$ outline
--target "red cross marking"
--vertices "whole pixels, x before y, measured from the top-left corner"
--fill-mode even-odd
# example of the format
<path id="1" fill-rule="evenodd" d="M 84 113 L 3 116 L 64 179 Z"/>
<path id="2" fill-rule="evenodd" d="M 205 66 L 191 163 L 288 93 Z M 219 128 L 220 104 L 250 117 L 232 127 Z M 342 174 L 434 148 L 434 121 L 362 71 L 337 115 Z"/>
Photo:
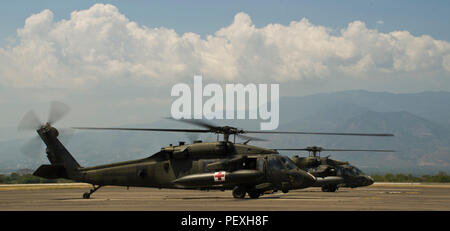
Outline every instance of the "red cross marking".
<path id="1" fill-rule="evenodd" d="M 225 177 L 225 173 L 223 172 L 216 172 L 214 175 L 215 181 L 217 178 L 217 181 L 222 181 L 222 177 Z"/>

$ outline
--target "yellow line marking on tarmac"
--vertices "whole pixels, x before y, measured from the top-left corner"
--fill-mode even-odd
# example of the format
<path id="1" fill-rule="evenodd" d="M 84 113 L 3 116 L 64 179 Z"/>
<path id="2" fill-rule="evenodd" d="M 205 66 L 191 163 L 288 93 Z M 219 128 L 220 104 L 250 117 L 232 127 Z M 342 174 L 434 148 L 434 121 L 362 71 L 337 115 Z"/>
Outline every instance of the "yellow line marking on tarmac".
<path id="1" fill-rule="evenodd" d="M 450 188 L 450 183 L 410 183 L 406 182 L 402 183 L 380 182 L 376 182 L 372 185 L 368 187 L 410 187 L 415 188 L 413 187 L 424 188 Z"/>
<path id="2" fill-rule="evenodd" d="M 406 194 L 419 194 L 419 192 L 406 192 Z"/>
<path id="3" fill-rule="evenodd" d="M 58 183 L 46 184 L 42 183 L 44 184 L 4 184 L 0 185 L 0 191 L 9 190 L 25 190 L 46 189 L 65 189 L 82 188 L 86 188 L 93 187 L 89 184 L 85 183 Z"/>

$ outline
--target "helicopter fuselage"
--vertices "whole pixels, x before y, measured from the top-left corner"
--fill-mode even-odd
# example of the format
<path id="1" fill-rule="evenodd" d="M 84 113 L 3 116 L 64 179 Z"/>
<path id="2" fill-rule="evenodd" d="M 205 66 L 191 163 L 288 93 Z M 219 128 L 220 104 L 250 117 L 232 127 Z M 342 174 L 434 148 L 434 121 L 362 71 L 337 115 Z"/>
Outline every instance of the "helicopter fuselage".
<path id="1" fill-rule="evenodd" d="M 308 157 L 302 157 L 294 156 L 292 159 L 295 164 L 300 168 L 310 173 L 315 176 L 317 180 L 314 185 L 316 187 L 322 187 L 322 191 L 336 191 L 338 187 L 348 187 L 352 188 L 359 187 L 368 186 L 374 183 L 374 181 L 370 176 L 366 175 L 360 170 L 354 166 L 351 165 L 347 162 L 331 159 L 327 157 L 316 157 L 312 156 Z"/>
<path id="2" fill-rule="evenodd" d="M 254 188 L 255 186 L 268 183 L 260 189 L 287 190 L 305 188 L 311 186 L 315 180 L 312 175 L 292 165 L 285 164 L 287 158 L 276 154 L 245 154 L 227 155 L 220 158 L 194 158 L 189 155 L 179 155 L 175 158 L 176 154 L 163 150 L 148 158 L 133 161 L 129 161 L 80 169 L 82 178 L 80 181 L 96 185 L 110 185 L 144 187 L 171 188 L 196 189 L 231 189 L 237 186 L 244 186 L 248 188 Z M 216 179 L 218 176 L 223 175 L 223 179 Z M 251 145 L 247 150 L 251 149 Z"/>
<path id="3" fill-rule="evenodd" d="M 63 177 L 80 182 L 84 182 L 100 186 L 84 197 L 89 198 L 90 194 L 102 186 L 110 185 L 121 186 L 192 189 L 218 189 L 222 190 L 233 189 L 233 196 L 237 198 L 243 198 L 242 194 L 248 192 L 251 198 L 256 198 L 266 190 L 281 190 L 285 192 L 294 189 L 299 189 L 312 186 L 316 180 L 314 176 L 299 168 L 287 157 L 279 155 L 277 151 L 245 144 L 237 144 L 229 142 L 215 142 L 205 143 L 197 142 L 193 144 L 186 145 L 182 143 L 178 146 L 169 146 L 147 158 L 83 168 L 78 165 L 68 165 L 66 161 L 71 155 L 58 140 L 55 133 L 49 133 L 44 129 L 38 132 L 48 146 L 47 153 L 49 157 L 58 157 L 60 161 L 54 162 L 50 165 L 43 165 L 36 171 L 35 175 L 45 177 Z M 70 168 L 70 172 L 64 173 Z"/>

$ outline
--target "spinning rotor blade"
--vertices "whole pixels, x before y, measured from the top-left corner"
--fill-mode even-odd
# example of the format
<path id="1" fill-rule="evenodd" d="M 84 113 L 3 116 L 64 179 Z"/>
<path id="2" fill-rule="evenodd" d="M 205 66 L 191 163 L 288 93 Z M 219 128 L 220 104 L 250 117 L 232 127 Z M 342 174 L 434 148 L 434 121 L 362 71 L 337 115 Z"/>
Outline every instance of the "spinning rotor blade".
<path id="1" fill-rule="evenodd" d="M 321 135 L 338 135 L 357 136 L 394 136 L 393 134 L 377 133 L 333 133 L 313 132 L 301 132 L 283 131 L 244 131 L 244 133 L 256 133 L 265 134 L 263 133 L 270 134 L 302 134 Z"/>
<path id="2" fill-rule="evenodd" d="M 397 152 L 394 150 L 366 150 L 360 149 L 362 150 L 358 149 L 322 149 L 322 151 L 347 151 L 364 152 Z"/>
<path id="3" fill-rule="evenodd" d="M 243 135 L 239 134 L 237 136 L 241 138 L 246 140 L 257 141 L 268 141 L 267 139 L 257 138 Z"/>
<path id="4" fill-rule="evenodd" d="M 225 128 L 225 127 L 233 129 L 234 129 L 232 134 L 252 133 L 259 134 L 265 134 L 263 133 L 270 134 L 302 134 L 323 135 L 335 135 L 358 136 L 394 136 L 393 134 L 379 133 L 336 133 L 314 132 L 308 132 L 286 131 L 252 131 L 244 130 L 226 126 L 224 127 L 218 126 L 213 125 L 202 120 L 200 120 L 182 119 L 178 120 L 168 117 L 167 119 L 193 124 L 203 127 L 211 129 L 211 133 L 212 132 L 220 131 L 221 128 Z"/>
<path id="5" fill-rule="evenodd" d="M 310 149 L 300 148 L 292 148 L 286 149 L 280 148 L 282 149 L 276 148 L 273 150 L 277 150 L 290 151 L 310 151 Z"/>
<path id="6" fill-rule="evenodd" d="M 186 119 L 180 119 L 178 120 L 170 117 L 166 117 L 166 119 L 168 119 L 181 122 L 192 124 L 202 127 L 210 129 L 213 129 L 219 127 L 212 124 L 204 121 L 204 120 Z"/>
<path id="7" fill-rule="evenodd" d="M 49 111 L 48 120 L 46 124 L 44 125 L 33 110 L 29 111 L 22 119 L 19 123 L 18 128 L 19 131 L 32 130 L 37 130 L 44 126 L 50 126 L 64 117 L 71 109 L 66 105 L 64 103 L 53 101 L 50 106 Z M 39 158 L 39 154 L 41 154 L 42 150 L 43 143 L 40 137 L 34 137 L 23 145 L 20 149 L 20 151 L 29 157 L 35 159 Z M 73 131 L 66 129 L 62 129 L 58 134 L 63 135 L 62 138 L 70 138 Z"/>
<path id="8" fill-rule="evenodd" d="M 60 120 L 61 119 L 66 115 L 67 115 L 70 110 L 70 108 L 66 105 L 63 103 L 55 101 L 52 101 L 50 107 L 48 117 L 48 122 L 49 124 L 53 124 Z"/>
<path id="9" fill-rule="evenodd" d="M 397 152 L 394 150 L 372 150 L 354 149 L 321 149 L 323 148 L 318 149 L 300 148 L 291 148 L 289 149 L 275 149 L 273 150 L 291 151 L 321 151 L 319 152 L 326 151 L 347 151 L 364 152 Z"/>
<path id="10" fill-rule="evenodd" d="M 212 132 L 212 129 L 216 128 L 216 127 L 210 124 L 203 121 L 195 120 L 178 120 L 168 117 L 165 118 L 168 119 L 197 125 L 203 127 L 208 128 L 207 130 L 205 129 L 175 129 L 153 128 L 121 128 L 99 127 L 73 127 L 74 129 L 93 130 L 116 130 L 135 131 L 154 131 L 175 132 L 186 132 L 199 133 L 203 133 Z"/>
<path id="11" fill-rule="evenodd" d="M 120 130 L 139 131 L 157 131 L 176 132 L 188 132 L 201 133 L 210 132 L 210 130 L 192 129 L 169 129 L 149 128 L 120 128 L 100 127 L 72 127 L 73 129 L 92 130 Z"/>
<path id="12" fill-rule="evenodd" d="M 243 138 L 243 139 L 259 141 L 266 141 L 268 140 L 242 135 L 243 134 L 248 133 L 265 134 L 305 134 L 328 135 L 340 135 L 363 136 L 393 136 L 393 134 L 380 134 L 358 133 L 325 133 L 303 132 L 279 131 L 248 131 L 240 129 L 235 127 L 227 126 L 216 126 L 210 123 L 200 120 L 183 119 L 177 120 L 169 117 L 165 119 L 175 120 L 182 122 L 196 125 L 208 129 L 173 129 L 151 128 L 119 128 L 97 127 L 73 127 L 74 129 L 95 130 L 118 130 L 141 131 L 154 131 L 177 132 L 182 132 L 205 133 L 209 133 L 224 134 L 225 140 L 228 140 L 229 135 L 236 135 Z"/>
<path id="13" fill-rule="evenodd" d="M 25 115 L 19 123 L 18 127 L 18 131 L 37 130 L 42 124 L 35 112 L 34 110 L 30 110 L 30 111 L 25 114 Z"/>

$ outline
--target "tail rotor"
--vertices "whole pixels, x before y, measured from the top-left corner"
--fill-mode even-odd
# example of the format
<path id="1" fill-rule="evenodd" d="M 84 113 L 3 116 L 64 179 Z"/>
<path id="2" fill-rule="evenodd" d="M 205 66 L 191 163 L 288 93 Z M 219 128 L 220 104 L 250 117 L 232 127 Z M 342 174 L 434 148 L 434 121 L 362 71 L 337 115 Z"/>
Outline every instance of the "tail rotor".
<path id="1" fill-rule="evenodd" d="M 53 101 L 50 105 L 48 116 L 48 119 L 46 123 L 42 123 L 34 110 L 28 111 L 19 123 L 18 128 L 18 132 L 31 131 L 37 131 L 45 128 L 49 128 L 59 121 L 69 113 L 70 109 L 68 106 L 61 102 Z M 42 151 L 43 143 L 41 139 L 37 136 L 30 140 L 25 143 L 19 150 L 28 157 L 35 159 L 39 159 Z M 73 129 L 61 129 L 60 134 L 64 136 L 69 136 L 73 133 Z"/>
<path id="2" fill-rule="evenodd" d="M 35 112 L 34 110 L 30 110 L 30 111 L 25 114 L 25 115 L 19 123 L 18 127 L 18 131 L 28 131 L 32 130 L 34 131 L 38 129 L 42 126 L 42 124 Z"/>

